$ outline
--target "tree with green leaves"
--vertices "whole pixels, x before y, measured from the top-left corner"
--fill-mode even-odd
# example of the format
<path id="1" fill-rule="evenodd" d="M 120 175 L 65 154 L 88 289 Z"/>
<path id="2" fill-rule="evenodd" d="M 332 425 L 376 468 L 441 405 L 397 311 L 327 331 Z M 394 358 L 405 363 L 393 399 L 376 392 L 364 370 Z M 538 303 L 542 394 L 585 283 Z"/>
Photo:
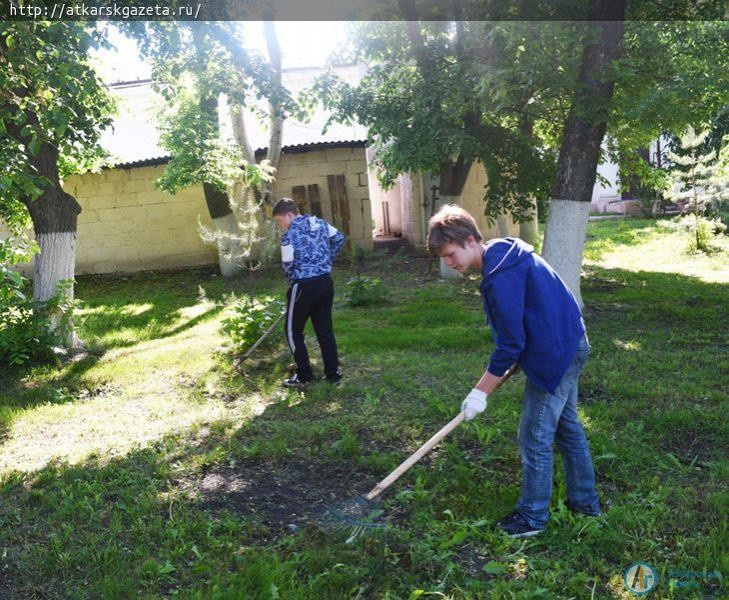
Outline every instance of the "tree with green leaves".
<path id="1" fill-rule="evenodd" d="M 712 226 L 705 217 L 706 209 L 729 197 L 726 175 L 722 173 L 722 165 L 713 149 L 707 152 L 701 152 L 709 134 L 709 129 L 698 133 L 690 126 L 680 139 L 680 151 L 676 153 L 672 151 L 667 152 L 668 159 L 676 166 L 671 171 L 670 184 L 665 193 L 669 201 L 684 207 L 693 217 L 691 225 L 693 239 L 690 249 L 706 252 L 711 250 L 709 243 L 712 232 Z"/>
<path id="2" fill-rule="evenodd" d="M 691 122 L 709 123 L 726 104 L 727 91 L 724 74 L 729 67 L 728 26 L 722 21 L 677 21 L 657 22 L 640 20 L 652 9 L 649 2 L 632 3 L 621 24 L 620 4 L 609 0 L 590 0 L 578 85 L 570 99 L 571 111 L 562 136 L 559 166 L 552 196 L 543 249 L 545 257 L 565 280 L 581 302 L 579 285 L 582 254 L 596 167 L 601 159 L 601 143 L 606 142 L 607 156 L 620 165 L 622 182 L 627 183 L 632 175 L 647 174 L 646 180 L 661 181 L 660 177 L 647 162 L 642 150 L 665 132 L 682 130 Z M 708 16 L 721 7 L 708 2 L 704 7 Z"/>
<path id="3" fill-rule="evenodd" d="M 230 23 L 176 23 L 148 22 L 126 24 L 125 29 L 139 41 L 144 55 L 151 58 L 156 89 L 164 96 L 168 104 L 163 114 L 161 144 L 172 154 L 165 173 L 158 181 L 160 188 L 172 194 L 193 184 L 202 185 L 213 227 L 203 229 L 203 238 L 218 245 L 221 274 L 228 276 L 238 273 L 242 263 L 257 262 L 260 243 L 269 237 L 262 211 L 258 211 L 259 236 L 239 235 L 242 225 L 236 218 L 235 204 L 247 203 L 250 197 L 240 184 L 256 182 L 259 204 L 270 202 L 271 182 L 279 161 L 281 133 L 286 112 L 295 105 L 281 85 L 281 58 L 273 25 L 268 23 L 266 30 L 270 61 L 248 54 L 240 43 L 238 27 Z M 253 171 L 258 169 L 245 129 L 242 111 L 254 94 L 269 97 L 271 134 L 264 172 L 244 174 L 243 170 Z M 225 139 L 221 132 L 219 106 L 224 95 L 230 108 L 234 139 Z M 240 198 L 232 198 L 229 192 L 234 189 L 240 191 Z"/>
<path id="4" fill-rule="evenodd" d="M 65 175 L 87 169 L 98 163 L 101 156 L 97 143 L 100 131 L 110 123 L 113 104 L 103 85 L 86 61 L 88 49 L 104 44 L 104 33 L 93 24 L 81 22 L 8 21 L 0 23 L 0 79 L 2 91 L 0 98 L 0 161 L 4 166 L 0 179 L 0 216 L 15 231 L 20 231 L 32 221 L 39 252 L 35 259 L 33 296 L 36 303 L 43 303 L 55 295 L 62 281 L 72 281 L 74 277 L 77 218 L 81 208 L 75 198 L 62 189 L 61 182 Z M 78 345 L 78 339 L 70 326 L 65 333 L 65 342 L 70 346 Z M 73 286 L 66 284 L 60 287 L 68 298 L 73 296 Z M 69 323 L 68 315 L 56 315 L 55 321 Z"/>
<path id="5" fill-rule="evenodd" d="M 475 161 L 483 162 L 488 174 L 485 211 L 493 220 L 510 210 L 519 221 L 534 219 L 534 199 L 547 199 L 556 157 L 543 139 L 553 135 L 553 120 L 563 116 L 559 98 L 550 93 L 546 77 L 554 77 L 555 69 L 535 70 L 523 55 L 528 52 L 539 56 L 533 60 L 563 64 L 572 69 L 570 24 L 550 23 L 541 30 L 527 23 L 417 22 L 412 4 L 408 8 L 408 22 L 364 23 L 355 28 L 352 59 L 367 63 L 368 71 L 356 87 L 331 75 L 321 79 L 314 89 L 336 120 L 356 119 L 369 128 L 375 150 L 374 161 L 383 185 L 391 185 L 402 172 L 431 172 L 436 178 L 441 202 L 458 202 L 469 171 Z M 521 41 L 538 35 L 542 44 L 525 47 Z M 558 40 L 556 47 L 549 46 L 548 39 Z M 541 86 L 535 76 L 542 76 L 544 82 Z"/>
<path id="6" fill-rule="evenodd" d="M 355 118 L 369 127 L 375 142 L 375 163 L 380 169 L 386 185 L 402 173 L 425 170 L 439 175 L 441 199 L 457 202 L 468 169 L 475 159 L 484 163 L 488 177 L 485 212 L 494 217 L 509 211 L 520 221 L 529 213 L 534 197 L 550 202 L 543 252 L 580 300 L 579 279 L 589 207 L 599 162 L 609 157 L 622 162 L 625 177 L 644 165 L 636 160 L 639 150 L 667 130 L 682 130 L 690 120 L 701 122 L 712 117 L 726 103 L 727 27 L 723 22 L 666 22 L 624 21 L 646 17 L 647 3 L 634 3 L 626 17 L 625 2 L 590 0 L 576 4 L 574 16 L 583 20 L 567 22 L 420 22 L 413 1 L 399 1 L 408 23 L 378 23 L 362 25 L 355 39 L 356 56 L 367 60 L 369 71 L 358 86 L 348 86 L 332 77 L 319 82 L 317 92 L 339 121 Z"/>
<path id="7" fill-rule="evenodd" d="M 338 120 L 355 117 L 370 128 L 375 147 L 375 162 L 386 186 L 400 174 L 413 171 L 431 172 L 437 176 L 441 202 L 459 202 L 464 183 L 474 160 L 484 164 L 488 178 L 484 209 L 488 216 L 496 220 L 509 211 L 519 222 L 535 222 L 535 199 L 544 204 L 551 193 L 556 171 L 558 143 L 570 109 L 570 96 L 577 84 L 583 27 L 580 23 L 476 22 L 417 22 L 414 3 L 403 0 L 401 4 L 408 23 L 379 23 L 360 26 L 355 39 L 356 56 L 368 62 L 369 70 L 357 88 L 331 78 L 320 82 L 317 91 Z"/>

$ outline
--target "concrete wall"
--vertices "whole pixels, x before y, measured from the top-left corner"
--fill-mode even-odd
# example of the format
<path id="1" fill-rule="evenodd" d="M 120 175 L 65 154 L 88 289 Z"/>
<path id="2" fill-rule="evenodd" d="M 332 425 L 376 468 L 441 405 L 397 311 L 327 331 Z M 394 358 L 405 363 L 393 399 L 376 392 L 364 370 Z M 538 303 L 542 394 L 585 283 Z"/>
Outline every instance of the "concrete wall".
<path id="1" fill-rule="evenodd" d="M 136 271 L 213 264 L 217 262 L 217 249 L 203 243 L 198 232 L 198 215 L 204 225 L 210 224 L 201 186 L 192 187 L 173 196 L 155 189 L 154 182 L 164 170 L 165 165 L 147 167 L 106 169 L 100 172 L 69 176 L 64 183 L 64 189 L 74 196 L 82 207 L 77 226 L 76 274 L 103 273 L 118 271 Z M 18 266 L 19 271 L 30 278 L 33 274 L 32 264 Z M 0 223 L 0 237 L 6 236 L 7 232 Z"/>
<path id="2" fill-rule="evenodd" d="M 76 261 L 76 274 L 105 273 L 119 271 L 135 271 L 217 264 L 217 248 L 200 240 L 198 220 L 209 227 L 210 220 L 201 186 L 194 186 L 172 196 L 158 190 L 153 183 L 164 171 L 165 165 L 143 167 L 106 169 L 101 172 L 70 176 L 64 183 L 64 188 L 78 200 L 83 209 L 79 216 Z M 274 191 L 276 197 L 291 196 L 292 186 L 318 184 L 324 219 L 332 219 L 327 175 L 345 175 L 350 213 L 350 240 L 365 249 L 372 249 L 372 223 L 364 148 L 336 148 L 283 155 Z M 23 265 L 20 269 L 25 275 L 32 275 L 31 265 Z"/>
<path id="3" fill-rule="evenodd" d="M 164 171 L 165 165 L 147 167 L 106 169 L 98 173 L 71 176 L 64 183 L 65 189 L 77 199 L 83 209 L 79 216 L 76 267 L 77 274 L 143 270 L 212 264 L 217 262 L 217 252 L 215 248 L 202 242 L 198 230 L 198 216 L 205 225 L 210 224 L 202 188 L 197 186 L 186 189 L 173 196 L 155 189 L 154 182 Z"/>
<path id="4" fill-rule="evenodd" d="M 349 203 L 350 219 L 350 240 L 365 250 L 372 250 L 372 231 L 373 227 L 368 180 L 367 163 L 363 146 L 354 148 L 334 148 L 306 152 L 283 154 L 281 160 L 273 191 L 275 198 L 292 197 L 292 188 L 296 186 L 318 184 L 323 218 L 332 223 L 332 214 L 327 175 L 344 175 Z"/>
<path id="5" fill-rule="evenodd" d="M 482 163 L 477 162 L 472 165 L 466 182 L 463 189 L 461 206 L 466 210 L 475 218 L 481 232 L 486 240 L 501 236 L 502 235 L 497 224 L 489 225 L 484 213 L 486 206 L 484 200 L 485 187 L 488 180 L 485 168 Z M 508 229 L 507 234 L 511 236 L 518 236 L 519 232 L 519 226 L 513 220 L 509 214 L 505 219 Z"/>

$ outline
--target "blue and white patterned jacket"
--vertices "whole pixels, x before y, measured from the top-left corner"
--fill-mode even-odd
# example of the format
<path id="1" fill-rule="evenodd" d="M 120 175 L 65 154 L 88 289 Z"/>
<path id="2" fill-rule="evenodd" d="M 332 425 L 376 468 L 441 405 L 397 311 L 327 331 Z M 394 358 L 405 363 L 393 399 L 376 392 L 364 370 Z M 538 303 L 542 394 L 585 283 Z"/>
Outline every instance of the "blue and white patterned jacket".
<path id="1" fill-rule="evenodd" d="M 291 283 L 323 275 L 331 272 L 332 263 L 343 246 L 345 239 L 344 234 L 322 219 L 306 214 L 295 217 L 292 221 L 288 230 L 282 235 L 281 246 L 283 269 Z"/>

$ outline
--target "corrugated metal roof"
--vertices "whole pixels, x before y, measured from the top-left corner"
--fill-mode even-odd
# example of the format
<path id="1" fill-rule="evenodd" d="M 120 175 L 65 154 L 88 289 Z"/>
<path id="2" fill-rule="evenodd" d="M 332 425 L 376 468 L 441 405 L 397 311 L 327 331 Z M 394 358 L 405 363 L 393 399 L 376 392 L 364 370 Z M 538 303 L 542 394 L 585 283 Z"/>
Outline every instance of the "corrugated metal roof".
<path id="1" fill-rule="evenodd" d="M 141 167 L 154 166 L 165 164 L 170 160 L 171 156 L 167 155 L 163 156 L 153 157 L 140 160 L 125 162 L 119 162 L 108 165 L 108 168 L 123 168 L 125 169 Z"/>
<path id="2" fill-rule="evenodd" d="M 283 154 L 294 153 L 298 153 L 316 150 L 321 150 L 330 148 L 347 147 L 366 147 L 366 140 L 341 140 L 343 141 L 321 142 L 308 143 L 285 146 L 281 149 Z M 265 155 L 267 151 L 267 147 L 255 149 L 255 154 L 258 156 Z"/>
<path id="3" fill-rule="evenodd" d="M 284 146 L 282 149 L 282 154 L 300 153 L 304 152 L 347 147 L 354 148 L 366 146 L 366 140 L 345 140 L 341 141 L 308 143 L 295 145 Z M 165 164 L 170 161 L 171 155 L 167 155 L 125 162 L 119 162 L 111 164 L 106 168 L 120 168 L 127 169 L 140 167 L 155 166 Z M 260 157 L 266 154 L 268 148 L 259 148 L 255 150 L 256 157 Z"/>
<path id="4" fill-rule="evenodd" d="M 157 123 L 157 115 L 163 103 L 162 99 L 153 92 L 151 80 L 140 80 L 112 85 L 112 91 L 119 99 L 120 111 L 112 127 L 102 134 L 100 145 L 111 154 L 113 167 L 126 168 L 163 164 L 169 160 L 169 153 L 159 145 L 159 133 Z M 364 146 L 368 138 L 367 129 L 362 125 L 333 123 L 328 126 L 325 134 L 323 130 L 330 116 L 328 112 L 319 107 L 305 123 L 291 118 L 285 120 L 283 134 L 283 152 L 302 152 L 335 145 L 350 146 Z M 323 73 L 324 69 L 305 69 L 299 68 L 284 72 L 284 83 L 294 96 L 301 90 L 311 85 L 315 77 Z M 258 154 L 264 153 L 269 142 L 267 126 L 258 122 L 250 111 L 245 111 L 244 115 L 249 141 Z M 351 82 L 355 82 L 363 75 L 363 67 L 359 66 L 337 67 L 337 74 Z M 221 127 L 224 135 L 233 136 L 225 105 L 221 103 Z M 260 108 L 265 108 L 265 100 L 261 100 Z"/>

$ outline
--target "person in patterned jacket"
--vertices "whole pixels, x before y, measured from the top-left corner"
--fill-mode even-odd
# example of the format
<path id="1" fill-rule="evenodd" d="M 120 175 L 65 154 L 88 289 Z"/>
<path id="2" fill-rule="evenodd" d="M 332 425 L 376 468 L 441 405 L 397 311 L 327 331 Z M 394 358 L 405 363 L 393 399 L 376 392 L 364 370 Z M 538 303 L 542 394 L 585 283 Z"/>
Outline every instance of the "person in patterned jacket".
<path id="1" fill-rule="evenodd" d="M 311 318 L 323 358 L 325 379 L 332 384 L 341 379 L 336 342 L 332 322 L 332 308 L 334 289 L 331 275 L 332 263 L 344 244 L 345 238 L 344 234 L 322 219 L 308 214 L 300 215 L 296 204 L 291 198 L 282 198 L 273 206 L 273 218 L 278 228 L 282 231 L 281 246 L 283 269 L 291 284 L 287 294 L 287 308 L 285 318 L 285 331 L 287 340 L 297 366 L 295 374 L 283 382 L 285 386 L 296 387 L 311 381 L 313 376 L 303 332 L 307 320 Z"/>

